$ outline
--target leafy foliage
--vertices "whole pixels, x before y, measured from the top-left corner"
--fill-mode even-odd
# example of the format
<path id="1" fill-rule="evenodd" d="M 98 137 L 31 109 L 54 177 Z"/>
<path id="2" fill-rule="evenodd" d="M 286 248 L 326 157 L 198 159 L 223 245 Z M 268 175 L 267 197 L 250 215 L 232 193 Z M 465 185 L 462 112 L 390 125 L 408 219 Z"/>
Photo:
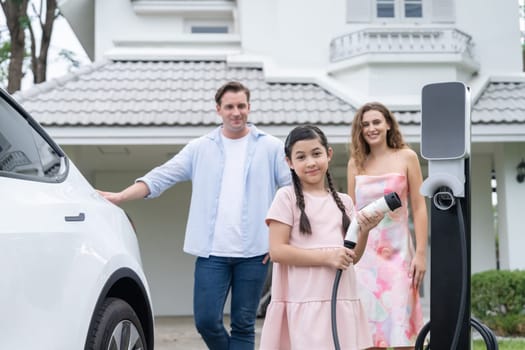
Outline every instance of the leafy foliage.
<path id="1" fill-rule="evenodd" d="M 472 292 L 471 301 L 471 312 L 491 329 L 499 336 L 525 336 L 525 271 L 520 270 L 508 271 L 502 271 L 492 270 L 474 274 L 471 279 L 471 288 Z"/>

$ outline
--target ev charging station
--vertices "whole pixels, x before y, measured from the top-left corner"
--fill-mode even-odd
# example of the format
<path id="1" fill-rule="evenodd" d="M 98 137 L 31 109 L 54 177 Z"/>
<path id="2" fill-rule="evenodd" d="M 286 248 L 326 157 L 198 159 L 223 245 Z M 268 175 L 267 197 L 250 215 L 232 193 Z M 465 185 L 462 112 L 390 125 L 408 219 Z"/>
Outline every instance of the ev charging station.
<path id="1" fill-rule="evenodd" d="M 431 199 L 430 218 L 430 242 L 431 246 L 430 279 L 430 322 L 423 327 L 416 341 L 416 350 L 422 349 L 426 334 L 430 331 L 430 344 L 424 349 L 441 350 L 471 350 L 470 326 L 475 327 L 482 335 L 488 349 L 497 349 L 498 345 L 492 332 L 478 321 L 470 317 L 471 234 L 470 215 L 470 142 L 471 130 L 470 119 L 471 105 L 470 88 L 460 82 L 444 82 L 425 85 L 422 90 L 421 121 L 421 156 L 428 161 L 428 177 L 424 180 L 420 190 L 421 194 Z"/>
<path id="2" fill-rule="evenodd" d="M 421 127 L 421 156 L 428 161 L 428 176 L 424 181 L 420 190 L 421 194 L 431 198 L 430 225 L 431 259 L 430 294 L 430 349 L 470 350 L 470 188 L 469 176 L 470 172 L 470 89 L 461 82 L 446 82 L 426 85 L 422 90 Z"/>

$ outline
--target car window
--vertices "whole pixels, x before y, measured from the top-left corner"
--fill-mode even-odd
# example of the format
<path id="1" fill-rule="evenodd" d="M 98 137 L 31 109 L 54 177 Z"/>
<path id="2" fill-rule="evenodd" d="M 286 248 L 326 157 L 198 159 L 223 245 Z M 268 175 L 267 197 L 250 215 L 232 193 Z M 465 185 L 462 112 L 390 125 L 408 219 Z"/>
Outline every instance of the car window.
<path id="1" fill-rule="evenodd" d="M 4 100 L 0 98 L 0 176 L 21 177 L 47 181 L 57 181 L 60 174 L 64 172 L 64 165 L 55 145 L 51 144 L 31 125 L 29 121 L 20 114 Z"/>

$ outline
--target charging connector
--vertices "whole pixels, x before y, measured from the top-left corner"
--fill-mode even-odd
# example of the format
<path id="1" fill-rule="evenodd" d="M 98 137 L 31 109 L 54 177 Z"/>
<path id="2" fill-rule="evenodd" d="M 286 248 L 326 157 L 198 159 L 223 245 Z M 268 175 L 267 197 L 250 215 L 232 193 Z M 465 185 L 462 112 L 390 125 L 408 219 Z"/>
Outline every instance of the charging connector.
<path id="1" fill-rule="evenodd" d="M 451 189 L 447 187 L 442 187 L 438 189 L 438 190 L 432 197 L 432 199 L 434 206 L 438 209 L 442 211 L 446 211 L 452 208 L 456 203 L 456 199 Z"/>

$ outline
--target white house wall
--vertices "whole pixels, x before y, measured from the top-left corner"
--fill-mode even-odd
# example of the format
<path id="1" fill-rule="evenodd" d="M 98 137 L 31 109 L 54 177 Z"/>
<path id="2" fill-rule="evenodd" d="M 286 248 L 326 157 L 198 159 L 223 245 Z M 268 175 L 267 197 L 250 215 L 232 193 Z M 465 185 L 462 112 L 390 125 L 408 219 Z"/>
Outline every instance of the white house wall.
<path id="1" fill-rule="evenodd" d="M 360 90 L 366 97 L 370 101 L 379 101 L 389 106 L 396 105 L 416 105 L 420 103 L 421 97 L 421 90 L 424 85 L 442 81 L 464 81 L 465 76 L 460 76 L 455 68 L 447 64 L 431 63 L 409 63 L 397 64 L 398 69 L 393 70 L 390 64 L 386 63 L 378 63 L 371 66 L 352 71 L 348 70 L 333 73 L 334 77 L 343 83 L 350 89 Z"/>
<path id="2" fill-rule="evenodd" d="M 372 26 L 381 27 L 382 23 L 346 23 L 346 0 L 332 0 L 329 4 L 323 0 L 268 0 L 262 1 L 238 0 L 235 20 L 239 22 L 236 28 L 242 36 L 242 46 L 244 54 L 266 55 L 283 68 L 298 69 L 325 69 L 329 62 L 328 47 L 331 39 L 343 34 Z M 516 0 L 505 0 L 484 2 L 482 7 L 477 0 L 456 0 L 456 23 L 445 24 L 421 22 L 417 25 L 406 23 L 393 24 L 399 27 L 454 27 L 472 36 L 475 43 L 475 54 L 485 73 L 520 71 L 522 67 L 519 41 L 520 35 L 518 24 L 518 4 Z M 183 13 L 168 12 L 145 15 L 138 15 L 134 12 L 129 0 L 116 0 L 108 1 L 96 0 L 95 13 L 95 34 L 96 56 L 98 60 L 115 45 L 115 41 L 129 40 L 135 42 L 172 41 L 183 33 Z"/>
<path id="3" fill-rule="evenodd" d="M 100 60 L 104 58 L 104 54 L 108 52 L 117 45 L 122 43 L 134 46 L 138 51 L 142 50 L 141 45 L 136 43 L 153 42 L 163 42 L 172 41 L 183 32 L 183 22 L 181 18 L 176 16 L 164 15 L 138 16 L 133 10 L 130 0 L 96 0 L 95 15 L 95 47 L 96 59 Z"/>
<path id="4" fill-rule="evenodd" d="M 519 22 L 519 17 L 518 0 L 485 1 L 481 2 L 477 0 L 456 0 L 457 24 L 457 28 L 473 36 L 475 45 L 474 49 L 476 58 L 480 63 L 482 74 L 496 74 L 500 72 L 514 73 L 522 71 L 522 61 L 519 26 L 515 24 Z"/>
<path id="5" fill-rule="evenodd" d="M 239 0 L 240 24 L 243 40 L 243 49 L 247 52 L 254 52 L 268 56 L 283 68 L 294 69 L 312 69 L 325 68 L 329 61 L 328 51 L 330 40 L 336 36 L 351 31 L 352 25 L 346 24 L 346 6 L 344 0 L 328 1 L 274 0 L 257 1 L 249 0 Z"/>

